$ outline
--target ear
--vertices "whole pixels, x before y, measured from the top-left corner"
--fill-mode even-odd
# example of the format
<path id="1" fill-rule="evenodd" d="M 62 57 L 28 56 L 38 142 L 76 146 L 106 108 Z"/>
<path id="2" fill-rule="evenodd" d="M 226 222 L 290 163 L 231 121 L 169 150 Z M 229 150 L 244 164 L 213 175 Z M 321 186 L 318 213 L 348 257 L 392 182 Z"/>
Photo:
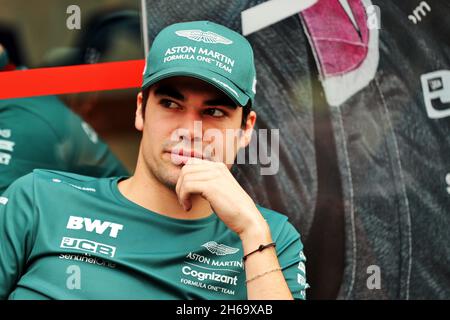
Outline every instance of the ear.
<path id="1" fill-rule="evenodd" d="M 242 128 L 242 134 L 240 138 L 240 148 L 244 148 L 247 147 L 251 140 L 253 129 L 256 122 L 256 120 L 257 116 L 255 111 L 251 111 L 248 116 L 245 125 L 246 126 Z"/>
<path id="2" fill-rule="evenodd" d="M 143 99 L 142 92 L 139 92 L 137 96 L 137 105 L 135 117 L 135 126 L 138 131 L 143 131 L 144 125 L 144 120 L 145 114 L 143 114 Z"/>

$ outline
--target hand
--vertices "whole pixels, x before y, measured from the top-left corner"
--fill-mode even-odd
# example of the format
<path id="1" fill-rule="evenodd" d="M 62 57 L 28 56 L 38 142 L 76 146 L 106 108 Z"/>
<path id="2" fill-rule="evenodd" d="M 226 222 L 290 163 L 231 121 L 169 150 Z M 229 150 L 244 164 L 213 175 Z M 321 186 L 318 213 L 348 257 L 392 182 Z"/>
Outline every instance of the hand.
<path id="1" fill-rule="evenodd" d="M 176 191 L 180 203 L 186 211 L 190 210 L 192 206 L 190 197 L 194 194 L 198 194 L 208 201 L 216 214 L 228 227 L 240 236 L 250 230 L 263 230 L 266 223 L 264 219 L 251 198 L 239 184 L 224 163 L 220 162 L 214 162 L 197 158 L 190 158 L 183 167 L 176 185 Z"/>

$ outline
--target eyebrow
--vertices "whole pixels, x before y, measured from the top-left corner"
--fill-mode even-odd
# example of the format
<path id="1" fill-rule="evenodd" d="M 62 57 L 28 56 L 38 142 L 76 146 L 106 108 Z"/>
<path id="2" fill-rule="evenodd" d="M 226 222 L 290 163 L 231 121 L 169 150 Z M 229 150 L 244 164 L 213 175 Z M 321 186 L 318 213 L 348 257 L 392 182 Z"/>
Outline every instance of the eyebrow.
<path id="1" fill-rule="evenodd" d="M 186 99 L 184 95 L 179 91 L 175 87 L 167 85 L 159 85 L 155 90 L 155 95 L 160 96 L 165 96 L 181 101 L 185 101 Z M 225 95 L 223 96 L 205 101 L 203 105 L 212 106 L 223 106 L 230 109 L 236 109 L 237 107 L 236 103 L 234 103 L 232 99 Z"/>
<path id="2" fill-rule="evenodd" d="M 225 96 L 223 97 L 222 97 L 205 101 L 205 105 L 212 106 L 223 106 L 230 109 L 234 109 L 233 110 L 237 108 L 237 105 L 229 98 Z"/>
<path id="3" fill-rule="evenodd" d="M 185 98 L 183 94 L 176 89 L 174 87 L 165 85 L 160 85 L 162 86 L 158 86 L 155 91 L 155 95 L 163 96 L 167 96 L 176 99 L 176 100 L 185 101 Z"/>

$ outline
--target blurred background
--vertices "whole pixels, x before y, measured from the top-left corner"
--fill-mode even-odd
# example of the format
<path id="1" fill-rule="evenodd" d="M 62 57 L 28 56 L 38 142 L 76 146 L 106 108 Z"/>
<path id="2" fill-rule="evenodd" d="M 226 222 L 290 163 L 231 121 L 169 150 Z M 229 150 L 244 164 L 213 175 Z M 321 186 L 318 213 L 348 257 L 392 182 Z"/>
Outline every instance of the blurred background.
<path id="1" fill-rule="evenodd" d="M 10 59 L 17 67 L 36 68 L 144 59 L 144 51 L 141 33 L 140 10 L 140 0 L 100 0 L 96 1 L 86 0 L 75 1 L 69 0 L 16 1 L 10 0 L 0 0 L 0 41 L 7 50 Z M 134 113 L 138 89 L 121 90 L 83 93 L 59 96 L 67 105 L 93 127 L 130 171 L 134 168 L 139 144 L 139 134 L 134 128 Z M 65 24 L 70 14 L 65 12 L 70 5 L 78 5 L 81 10 L 81 30 L 69 30 Z"/>

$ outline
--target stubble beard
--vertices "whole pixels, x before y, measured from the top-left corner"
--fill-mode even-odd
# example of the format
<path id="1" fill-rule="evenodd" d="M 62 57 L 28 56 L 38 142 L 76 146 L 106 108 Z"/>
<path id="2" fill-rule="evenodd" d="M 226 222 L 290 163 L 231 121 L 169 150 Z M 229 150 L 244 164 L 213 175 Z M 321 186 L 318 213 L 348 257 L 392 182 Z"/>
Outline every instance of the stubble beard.
<path id="1" fill-rule="evenodd" d="M 152 163 L 147 166 L 150 174 L 156 179 L 156 181 L 160 183 L 170 190 L 174 192 L 176 191 L 176 184 L 179 176 L 174 173 L 173 174 L 175 165 L 168 163 L 162 159 L 158 161 Z"/>

